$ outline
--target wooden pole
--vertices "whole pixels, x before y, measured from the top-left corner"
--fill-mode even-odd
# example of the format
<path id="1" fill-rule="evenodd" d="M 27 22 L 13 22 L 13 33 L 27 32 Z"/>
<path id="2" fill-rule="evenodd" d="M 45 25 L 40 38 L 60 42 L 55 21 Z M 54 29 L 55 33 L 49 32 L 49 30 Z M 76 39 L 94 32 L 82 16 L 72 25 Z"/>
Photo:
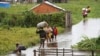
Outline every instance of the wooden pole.
<path id="1" fill-rule="evenodd" d="M 63 56 L 64 56 L 65 50 L 63 47 Z"/>
<path id="2" fill-rule="evenodd" d="M 72 56 L 74 56 L 73 53 L 73 48 L 72 51 Z"/>
<path id="3" fill-rule="evenodd" d="M 92 52 L 92 56 L 94 56 L 94 50 L 90 51 Z"/>
<path id="4" fill-rule="evenodd" d="M 58 56 L 58 49 L 56 49 L 56 56 Z"/>
<path id="5" fill-rule="evenodd" d="M 36 50 L 34 50 L 34 56 L 36 56 Z"/>
<path id="6" fill-rule="evenodd" d="M 72 26 L 72 22 L 71 13 L 70 11 L 67 11 L 65 15 L 65 24 L 66 28 L 70 28 Z"/>

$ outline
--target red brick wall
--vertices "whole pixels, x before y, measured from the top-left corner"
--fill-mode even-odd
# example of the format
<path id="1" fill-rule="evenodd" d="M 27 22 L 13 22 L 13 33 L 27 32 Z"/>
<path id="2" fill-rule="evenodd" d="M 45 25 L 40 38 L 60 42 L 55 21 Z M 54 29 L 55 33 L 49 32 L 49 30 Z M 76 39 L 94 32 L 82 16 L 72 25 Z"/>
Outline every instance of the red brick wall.
<path id="1" fill-rule="evenodd" d="M 50 13 L 59 12 L 59 9 L 56 8 L 51 6 L 44 3 L 41 4 L 41 5 L 33 9 L 33 12 L 38 13 Z"/>

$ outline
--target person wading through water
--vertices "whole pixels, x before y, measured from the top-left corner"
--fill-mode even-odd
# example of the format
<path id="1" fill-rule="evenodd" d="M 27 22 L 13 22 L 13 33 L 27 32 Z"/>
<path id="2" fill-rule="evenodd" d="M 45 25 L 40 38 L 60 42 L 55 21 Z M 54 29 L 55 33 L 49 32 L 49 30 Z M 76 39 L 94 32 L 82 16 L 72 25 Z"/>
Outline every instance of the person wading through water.
<path id="1" fill-rule="evenodd" d="M 89 15 L 87 14 L 91 12 L 90 6 L 85 7 L 87 8 L 82 8 L 82 14 L 84 19 L 84 23 L 86 21 L 86 17 Z"/>
<path id="2" fill-rule="evenodd" d="M 37 28 L 36 33 L 38 33 L 40 37 L 40 47 L 39 47 L 40 49 L 42 45 L 43 49 L 44 47 L 45 42 L 44 44 L 46 37 L 46 33 L 43 29 L 43 27 L 42 27 L 38 29 Z"/>
<path id="3" fill-rule="evenodd" d="M 82 8 L 82 13 L 84 20 L 86 18 L 88 13 L 87 14 L 86 8 Z"/>
<path id="4" fill-rule="evenodd" d="M 44 29 L 46 33 L 46 38 L 48 44 L 48 41 L 51 42 L 51 38 L 52 32 L 53 31 L 51 27 L 49 26 L 45 27 Z"/>
<path id="5" fill-rule="evenodd" d="M 53 28 L 52 26 L 53 31 L 53 35 L 56 41 L 57 33 L 58 35 L 58 31 L 55 25 Z"/>
<path id="6" fill-rule="evenodd" d="M 18 43 L 16 43 L 16 51 L 15 49 L 13 53 L 21 54 L 22 49 L 23 50 L 26 50 L 26 47 L 22 45 L 21 45 Z"/>

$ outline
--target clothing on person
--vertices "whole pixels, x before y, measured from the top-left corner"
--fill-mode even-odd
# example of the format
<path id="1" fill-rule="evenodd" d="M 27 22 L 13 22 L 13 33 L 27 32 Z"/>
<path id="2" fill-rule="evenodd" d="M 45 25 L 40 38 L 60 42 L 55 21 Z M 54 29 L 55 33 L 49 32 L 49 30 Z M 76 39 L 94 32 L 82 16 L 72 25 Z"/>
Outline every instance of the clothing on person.
<path id="1" fill-rule="evenodd" d="M 20 55 L 22 50 L 26 50 L 26 47 L 17 43 L 16 46 L 16 50 L 14 50 L 14 53 L 20 53 Z"/>
<path id="2" fill-rule="evenodd" d="M 82 12 L 83 18 L 86 18 L 88 13 L 87 12 L 86 8 L 82 8 Z"/>
<path id="3" fill-rule="evenodd" d="M 58 31 L 56 27 L 54 27 L 53 30 L 54 35 L 57 35 L 58 33 Z"/>
<path id="4" fill-rule="evenodd" d="M 87 8 L 82 8 L 82 12 L 83 18 L 85 18 L 89 15 L 87 14 L 91 12 L 90 6 L 85 7 Z"/>
<path id="5" fill-rule="evenodd" d="M 53 33 L 55 40 L 58 33 L 58 31 L 56 27 L 51 28 L 53 29 Z"/>
<path id="6" fill-rule="evenodd" d="M 87 13 L 90 13 L 91 11 L 90 5 L 89 7 L 88 5 L 86 9 Z"/>
<path id="7" fill-rule="evenodd" d="M 36 33 L 38 33 L 40 37 L 40 47 L 41 49 L 41 45 L 44 49 L 44 44 L 46 37 L 46 32 L 42 29 L 44 28 L 39 28 L 41 29 L 36 30 Z"/>
<path id="8" fill-rule="evenodd" d="M 38 33 L 40 36 L 40 38 L 45 38 L 46 37 L 46 33 L 43 29 L 43 28 L 39 29 L 35 32 Z"/>
<path id="9" fill-rule="evenodd" d="M 48 44 L 48 40 L 49 41 L 51 42 L 51 38 L 52 32 L 53 31 L 51 27 L 49 26 L 45 27 L 44 29 L 46 33 L 46 39 Z"/>

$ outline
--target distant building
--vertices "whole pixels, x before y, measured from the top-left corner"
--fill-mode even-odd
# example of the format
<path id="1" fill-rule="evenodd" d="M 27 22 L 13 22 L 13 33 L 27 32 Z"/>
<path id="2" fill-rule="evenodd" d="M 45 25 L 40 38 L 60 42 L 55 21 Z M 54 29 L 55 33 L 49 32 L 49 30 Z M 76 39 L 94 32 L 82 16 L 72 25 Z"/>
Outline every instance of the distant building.
<path id="1" fill-rule="evenodd" d="M 0 2 L 4 2 L 6 0 L 0 0 Z"/>
<path id="2" fill-rule="evenodd" d="M 54 3 L 67 3 L 68 0 L 0 0 L 0 2 L 5 2 L 16 3 L 16 2 L 23 3 L 42 3 L 44 1 L 48 1 Z"/>
<path id="3" fill-rule="evenodd" d="M 48 1 L 54 3 L 67 3 L 68 0 L 37 0 L 37 3 L 40 3 L 44 1 Z"/>
<path id="4" fill-rule="evenodd" d="M 37 2 L 37 0 L 0 0 L 0 2 L 6 2 L 15 3 L 19 2 L 20 3 L 30 3 Z"/>
<path id="5" fill-rule="evenodd" d="M 34 7 L 30 9 L 31 11 L 39 14 L 43 14 L 48 13 L 46 14 L 50 13 L 53 13 L 62 11 L 66 11 L 66 10 L 51 3 L 47 1 L 42 2 L 44 3 L 39 4 Z"/>

